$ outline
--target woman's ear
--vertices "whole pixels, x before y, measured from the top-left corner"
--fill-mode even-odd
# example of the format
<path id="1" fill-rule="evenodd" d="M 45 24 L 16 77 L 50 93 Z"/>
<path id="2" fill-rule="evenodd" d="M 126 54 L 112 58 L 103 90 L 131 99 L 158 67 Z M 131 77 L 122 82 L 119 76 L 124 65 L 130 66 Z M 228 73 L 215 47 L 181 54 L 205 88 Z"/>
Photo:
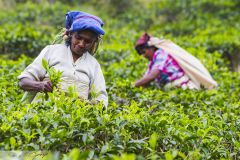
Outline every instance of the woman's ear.
<path id="1" fill-rule="evenodd" d="M 68 36 L 71 37 L 73 36 L 73 32 L 68 32 Z"/>
<path id="2" fill-rule="evenodd" d="M 101 38 L 100 36 L 97 36 L 94 41 L 94 43 L 96 43 L 100 42 Z"/>
<path id="3" fill-rule="evenodd" d="M 102 37 L 100 36 L 98 36 L 94 42 L 93 45 L 90 50 L 90 52 L 93 56 L 95 54 L 98 48 L 100 41 L 101 43 Z"/>

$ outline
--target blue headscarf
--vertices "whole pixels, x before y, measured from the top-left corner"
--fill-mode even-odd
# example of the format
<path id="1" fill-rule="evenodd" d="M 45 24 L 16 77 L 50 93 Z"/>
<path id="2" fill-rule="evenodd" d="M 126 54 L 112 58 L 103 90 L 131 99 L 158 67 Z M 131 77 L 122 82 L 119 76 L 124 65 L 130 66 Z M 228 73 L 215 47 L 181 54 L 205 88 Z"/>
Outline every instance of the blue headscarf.
<path id="1" fill-rule="evenodd" d="M 79 31 L 87 29 L 91 30 L 95 32 L 100 35 L 104 35 L 105 32 L 104 31 L 102 28 L 103 24 L 104 24 L 100 18 L 96 16 L 84 12 L 76 11 L 71 11 L 66 14 L 66 21 L 65 26 L 68 31 L 72 32 Z"/>

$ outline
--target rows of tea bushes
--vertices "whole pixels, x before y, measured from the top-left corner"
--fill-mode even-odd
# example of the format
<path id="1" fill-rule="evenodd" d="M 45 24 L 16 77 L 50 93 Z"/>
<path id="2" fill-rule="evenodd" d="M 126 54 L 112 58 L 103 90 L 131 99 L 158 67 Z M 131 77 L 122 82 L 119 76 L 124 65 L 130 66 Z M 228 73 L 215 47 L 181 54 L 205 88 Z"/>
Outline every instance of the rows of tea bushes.
<path id="1" fill-rule="evenodd" d="M 185 0 L 177 2 L 172 0 L 153 0 L 149 1 L 137 0 L 135 4 L 129 1 L 131 7 L 115 8 L 119 5 L 125 5 L 128 1 L 104 4 L 102 0 L 98 1 L 69 1 L 69 3 L 53 2 L 32 3 L 24 1 L 17 3 L 0 13 L 0 24 L 4 27 L 0 28 L 0 120 L 0 157 L 4 154 L 19 155 L 36 158 L 36 154 L 45 159 L 123 159 L 127 160 L 146 159 L 240 159 L 240 76 L 239 72 L 232 72 L 230 65 L 238 66 L 237 61 L 233 62 L 227 55 L 239 55 L 239 24 L 237 8 L 239 4 L 238 0 L 222 1 L 191 1 Z M 104 21 L 106 34 L 95 56 L 100 62 L 105 77 L 109 99 L 109 105 L 107 110 L 103 110 L 101 104 L 93 105 L 87 102 L 83 102 L 78 99 L 74 91 L 66 97 L 63 93 L 56 91 L 48 94 L 50 100 L 45 102 L 45 95 L 42 95 L 42 100 L 33 104 L 21 103 L 23 91 L 19 89 L 17 77 L 21 72 L 33 59 L 44 46 L 52 42 L 55 35 L 63 25 L 64 16 L 68 9 L 80 9 L 84 11 L 100 15 Z M 150 34 L 172 40 L 184 48 L 199 59 L 204 64 L 218 84 L 218 88 L 214 90 L 200 90 L 202 91 L 176 89 L 164 90 L 157 88 L 153 83 L 147 88 L 133 88 L 133 82 L 143 74 L 147 66 L 147 61 L 133 50 L 136 39 L 147 30 Z"/>
<path id="2" fill-rule="evenodd" d="M 206 91 L 183 91 L 179 89 L 166 92 L 154 88 L 144 89 L 133 88 L 130 81 L 119 78 L 112 78 L 112 82 L 107 82 L 110 101 L 109 108 L 103 111 L 101 105 L 90 105 L 84 102 L 79 101 L 76 96 L 66 97 L 62 94 L 55 92 L 49 94 L 50 101 L 42 101 L 36 104 L 24 104 L 20 102 L 22 94 L 17 86 L 17 81 L 16 77 L 25 66 L 28 60 L 25 56 L 17 61 L 1 61 L 1 86 L 0 139 L 0 148 L 3 150 L 45 150 L 60 151 L 64 153 L 70 152 L 73 148 L 77 148 L 81 151 L 86 151 L 87 155 L 100 158 L 111 157 L 125 153 L 133 153 L 142 157 L 149 158 L 153 157 L 158 158 L 174 157 L 195 159 L 202 158 L 218 159 L 222 157 L 229 158 L 237 158 L 240 149 L 239 136 L 240 123 L 239 118 L 239 97 L 240 87 L 238 83 L 240 79 L 239 74 L 222 73 L 220 77 L 222 80 L 218 90 Z"/>
<path id="3" fill-rule="evenodd" d="M 6 150 L 15 149 L 28 150 L 51 149 L 66 152 L 74 147 L 81 148 L 81 150 L 89 150 L 89 148 L 84 148 L 85 144 L 92 149 L 89 153 L 101 154 L 100 158 L 106 155 L 100 152 L 105 152 L 109 156 L 124 152 L 133 152 L 147 156 L 150 152 L 147 147 L 151 146 L 149 136 L 157 132 L 159 136 L 157 145 L 159 149 L 166 149 L 152 154 L 164 157 L 170 153 L 174 155 L 183 153 L 187 153 L 190 157 L 195 156 L 200 157 L 202 149 L 209 153 L 211 158 L 220 158 L 217 156 L 227 156 L 236 153 L 239 149 L 239 118 L 238 120 L 239 113 L 238 109 L 239 105 L 239 74 L 222 74 L 221 79 L 227 79 L 220 84 L 221 86 L 218 91 L 206 91 L 202 92 L 173 90 L 167 93 L 154 89 L 136 89 L 132 88 L 131 83 L 123 79 L 116 79 L 116 82 L 108 83 L 111 103 L 107 111 L 103 111 L 97 106 L 91 106 L 83 104 L 72 97 L 67 102 L 65 97 L 57 95 L 49 102 L 43 102 L 36 105 L 24 105 L 19 101 L 22 95 L 19 93 L 16 77 L 26 64 L 28 59 L 24 58 L 17 61 L 1 61 L 1 91 L 2 96 L 1 103 L 1 148 Z M 103 151 L 101 147 L 106 148 L 109 144 L 111 149 L 107 148 L 107 151 Z M 191 150 L 194 145 L 199 151 L 196 152 Z M 120 147 L 123 145 L 122 151 L 114 147 Z M 164 152 L 172 149 L 175 148 L 173 152 Z M 118 141 L 114 138 L 113 134 L 116 134 Z M 219 150 L 214 151 L 219 144 Z M 132 140 L 137 140 L 133 144 Z M 139 153 L 139 149 L 143 151 Z M 146 149 L 146 153 L 142 153 Z"/>
<path id="4" fill-rule="evenodd" d="M 27 55 L 31 57 L 35 57 L 41 50 L 45 45 L 52 43 L 55 36 L 64 26 L 65 15 L 68 11 L 72 10 L 76 10 L 77 7 L 72 7 L 59 3 L 55 3 L 54 5 L 44 2 L 39 8 L 39 4 L 35 4 L 30 2 L 16 4 L 11 8 L 5 8 L 0 6 L 2 11 L 0 14 L 0 26 L 1 24 L 0 33 L 0 54 L 14 54 L 10 57 L 16 58 L 23 54 Z"/>

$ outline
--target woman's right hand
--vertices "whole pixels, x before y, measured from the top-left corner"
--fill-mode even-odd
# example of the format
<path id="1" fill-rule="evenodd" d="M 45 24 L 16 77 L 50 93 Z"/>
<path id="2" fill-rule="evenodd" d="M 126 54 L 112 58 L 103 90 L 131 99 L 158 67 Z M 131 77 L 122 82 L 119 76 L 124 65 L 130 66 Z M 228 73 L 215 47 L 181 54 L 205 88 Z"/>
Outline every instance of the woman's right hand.
<path id="1" fill-rule="evenodd" d="M 53 85 L 51 81 L 49 80 L 46 80 L 38 82 L 39 84 L 38 83 L 39 87 L 39 91 L 46 92 L 52 92 L 53 88 Z"/>

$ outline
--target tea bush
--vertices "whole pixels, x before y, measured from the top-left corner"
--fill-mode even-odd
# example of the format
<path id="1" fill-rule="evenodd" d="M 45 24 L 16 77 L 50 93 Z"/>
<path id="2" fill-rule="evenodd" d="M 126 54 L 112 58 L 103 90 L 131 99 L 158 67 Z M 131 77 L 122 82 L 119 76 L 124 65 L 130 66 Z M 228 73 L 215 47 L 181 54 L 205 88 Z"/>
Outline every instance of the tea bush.
<path id="1" fill-rule="evenodd" d="M 87 155 L 93 154 L 95 158 L 113 157 L 120 154 L 127 153 L 133 153 L 147 158 L 153 156 L 157 158 L 176 157 L 174 158 L 188 157 L 194 159 L 195 156 L 199 158 L 209 158 L 218 159 L 222 157 L 229 158 L 233 158 L 239 156 L 239 128 L 239 95 L 240 87 L 238 82 L 240 77 L 238 73 L 228 73 L 220 71 L 218 77 L 219 89 L 211 91 L 192 91 L 188 90 L 184 91 L 179 89 L 164 92 L 158 89 L 150 88 L 146 89 L 140 88 L 133 88 L 130 81 L 124 78 L 113 78 L 117 75 L 105 74 L 113 81 L 107 80 L 108 91 L 110 100 L 109 108 L 103 111 L 101 105 L 90 105 L 80 101 L 76 96 L 66 97 L 63 94 L 55 92 L 49 94 L 50 101 L 42 101 L 36 104 L 24 104 L 20 102 L 22 93 L 17 86 L 17 81 L 16 77 L 29 61 L 25 56 L 17 61 L 1 61 L 1 110 L 0 117 L 1 131 L 0 148 L 3 150 L 43 150 L 60 151 L 64 154 L 74 148 L 78 148 L 82 151 L 91 151 Z M 157 132 L 157 137 L 151 142 L 149 138 Z M 155 147 L 150 146 L 155 142 Z"/>

